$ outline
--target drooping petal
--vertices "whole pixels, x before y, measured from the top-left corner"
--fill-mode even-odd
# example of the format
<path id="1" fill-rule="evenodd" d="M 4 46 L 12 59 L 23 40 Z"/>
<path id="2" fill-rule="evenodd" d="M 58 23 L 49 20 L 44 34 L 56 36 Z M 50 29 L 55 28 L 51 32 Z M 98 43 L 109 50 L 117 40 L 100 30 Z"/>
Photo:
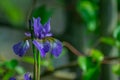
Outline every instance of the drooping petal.
<path id="1" fill-rule="evenodd" d="M 41 19 L 39 17 L 37 18 L 33 18 L 33 25 L 35 37 L 37 37 L 37 38 L 41 36 L 42 35 L 40 35 L 43 28 L 41 23 L 40 22 Z"/>
<path id="2" fill-rule="evenodd" d="M 33 40 L 33 43 L 37 48 L 39 50 L 42 57 L 45 57 L 47 52 L 49 52 L 51 45 L 50 47 L 50 42 L 48 41 L 42 42 L 36 41 L 38 40 Z"/>
<path id="3" fill-rule="evenodd" d="M 50 28 L 51 30 L 50 25 L 50 20 L 49 18 L 48 23 L 47 21 L 44 25 L 45 34 L 46 33 L 50 32 Z"/>
<path id="4" fill-rule="evenodd" d="M 62 51 L 63 45 L 62 47 L 62 43 L 58 40 L 56 38 L 55 42 L 52 43 L 52 47 L 51 54 L 52 54 L 56 57 L 58 57 Z"/>
<path id="5" fill-rule="evenodd" d="M 10 78 L 8 79 L 10 80 L 17 80 L 13 77 L 12 77 Z"/>
<path id="6" fill-rule="evenodd" d="M 13 46 L 13 50 L 15 53 L 17 55 L 21 57 L 24 55 L 29 48 L 30 46 L 28 40 L 24 41 L 18 43 Z"/>
<path id="7" fill-rule="evenodd" d="M 33 40 L 33 43 L 40 52 L 41 56 L 44 57 L 45 57 L 46 54 L 43 48 L 43 44 L 37 41 L 38 40 Z"/>
<path id="8" fill-rule="evenodd" d="M 45 53 L 49 52 L 50 48 L 51 48 L 50 43 L 51 42 L 47 41 L 43 43 L 43 49 Z"/>
<path id="9" fill-rule="evenodd" d="M 31 79 L 30 73 L 26 73 L 24 76 L 24 80 L 32 80 L 32 77 Z"/>

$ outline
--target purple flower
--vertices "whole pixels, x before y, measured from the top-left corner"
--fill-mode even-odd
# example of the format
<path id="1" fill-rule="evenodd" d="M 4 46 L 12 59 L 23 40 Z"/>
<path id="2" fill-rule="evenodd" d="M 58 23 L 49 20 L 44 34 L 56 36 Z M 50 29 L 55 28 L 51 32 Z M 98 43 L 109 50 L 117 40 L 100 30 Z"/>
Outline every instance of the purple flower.
<path id="1" fill-rule="evenodd" d="M 24 75 L 24 80 L 32 80 L 32 79 L 29 72 Z M 12 77 L 10 78 L 8 79 L 10 80 L 16 80 L 16 78 Z"/>
<path id="2" fill-rule="evenodd" d="M 10 80 L 17 80 L 13 77 L 12 77 L 10 78 L 8 79 Z"/>
<path id="3" fill-rule="evenodd" d="M 40 18 L 34 19 L 36 18 L 33 18 L 33 22 L 34 32 L 35 37 L 39 39 L 43 39 L 43 38 L 52 36 L 52 33 L 50 33 L 50 20 L 48 20 L 48 22 L 43 25 L 40 23 L 41 19 Z"/>
<path id="4" fill-rule="evenodd" d="M 32 80 L 32 77 L 31 79 L 30 73 L 26 73 L 24 76 L 24 80 Z"/>
<path id="5" fill-rule="evenodd" d="M 41 19 L 39 18 L 33 18 L 33 24 L 32 22 L 34 37 L 33 41 L 32 41 L 35 46 L 39 51 L 42 57 L 45 57 L 48 52 L 55 56 L 56 57 L 58 57 L 62 51 L 62 47 L 63 47 L 61 42 L 58 40 L 52 37 L 52 33 L 50 31 L 50 19 L 43 25 L 40 23 Z M 26 42 L 20 42 L 14 45 L 13 48 L 13 49 L 15 53 L 16 54 L 20 56 L 23 56 L 25 54 L 29 47 L 29 45 L 28 41 L 24 41 Z M 28 32 L 24 34 L 27 35 L 25 36 L 30 37 L 31 35 L 31 33 Z"/>
<path id="6" fill-rule="evenodd" d="M 29 48 L 30 47 L 29 44 L 28 40 L 24 41 L 18 43 L 13 46 L 13 51 L 14 49 L 15 54 L 21 57 L 25 54 L 23 53 L 27 53 L 26 52 Z"/>

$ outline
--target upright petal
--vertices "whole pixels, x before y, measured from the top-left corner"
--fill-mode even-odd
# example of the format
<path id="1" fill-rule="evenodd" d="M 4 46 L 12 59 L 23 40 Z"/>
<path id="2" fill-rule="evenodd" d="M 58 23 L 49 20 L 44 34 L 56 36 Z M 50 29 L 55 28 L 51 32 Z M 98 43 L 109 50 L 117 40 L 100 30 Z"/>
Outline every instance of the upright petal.
<path id="1" fill-rule="evenodd" d="M 17 55 L 21 57 L 24 55 L 29 48 L 30 46 L 28 40 L 24 41 L 18 43 L 13 46 L 13 50 L 15 53 Z"/>
<path id="2" fill-rule="evenodd" d="M 56 38 L 55 42 L 52 43 L 52 47 L 51 54 L 52 54 L 56 57 L 58 57 L 62 51 L 63 45 L 62 47 L 62 43 L 58 40 Z"/>
<path id="3" fill-rule="evenodd" d="M 50 20 L 49 18 L 48 23 L 47 21 L 44 25 L 44 29 L 45 33 L 46 33 L 50 32 L 50 28 L 51 30 L 50 25 Z"/>
<path id="4" fill-rule="evenodd" d="M 40 37 L 40 34 L 42 30 L 42 24 L 40 22 L 41 19 L 39 17 L 37 18 L 33 18 L 33 24 L 35 37 Z"/>
<path id="5" fill-rule="evenodd" d="M 32 80 L 32 77 L 31 79 L 30 73 L 26 73 L 24 76 L 24 80 Z"/>
<path id="6" fill-rule="evenodd" d="M 42 57 L 45 57 L 46 54 L 43 48 L 43 44 L 37 41 L 38 40 L 33 40 L 33 43 L 37 48 L 39 50 Z"/>

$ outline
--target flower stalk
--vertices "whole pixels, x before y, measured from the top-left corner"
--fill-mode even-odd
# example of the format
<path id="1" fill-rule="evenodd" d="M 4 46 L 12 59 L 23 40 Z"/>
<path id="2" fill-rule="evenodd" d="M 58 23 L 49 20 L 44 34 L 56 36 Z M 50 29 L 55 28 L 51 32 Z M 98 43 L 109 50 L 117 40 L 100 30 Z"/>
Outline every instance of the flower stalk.
<path id="1" fill-rule="evenodd" d="M 40 65 L 41 59 L 39 51 L 37 49 L 37 79 L 40 80 Z"/>
<path id="2" fill-rule="evenodd" d="M 37 80 L 37 58 L 36 49 L 34 45 L 32 43 L 32 47 L 34 59 L 34 69 L 33 73 L 34 71 L 33 80 Z M 31 25 L 31 21 L 29 21 L 29 28 L 31 35 L 32 42 L 34 39 L 33 29 Z"/>
<path id="3" fill-rule="evenodd" d="M 34 72 L 33 70 L 34 73 L 33 80 L 37 80 L 37 70 L 38 72 L 37 65 L 37 59 L 36 50 L 34 45 L 32 45 L 33 49 L 34 61 Z"/>

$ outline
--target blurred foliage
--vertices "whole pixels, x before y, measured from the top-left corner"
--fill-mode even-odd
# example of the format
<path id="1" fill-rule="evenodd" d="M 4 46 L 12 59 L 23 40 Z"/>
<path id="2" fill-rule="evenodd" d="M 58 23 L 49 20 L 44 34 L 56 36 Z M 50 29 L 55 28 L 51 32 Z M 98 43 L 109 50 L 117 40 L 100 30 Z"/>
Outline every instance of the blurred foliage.
<path id="1" fill-rule="evenodd" d="M 78 0 L 76 7 L 77 11 L 81 16 L 85 22 L 85 23 L 87 26 L 88 30 L 93 31 L 95 31 L 97 27 L 97 12 L 98 8 L 97 4 L 92 2 L 93 1 L 85 0 Z"/>
<path id="2" fill-rule="evenodd" d="M 91 52 L 90 56 L 91 56 L 94 61 L 101 62 L 104 58 L 104 56 L 102 52 L 98 50 L 94 49 L 92 49 Z"/>
<path id="3" fill-rule="evenodd" d="M 112 69 L 113 73 L 114 73 L 119 76 L 120 76 L 120 63 L 116 63 L 118 64 L 114 64 L 112 67 Z"/>
<path id="4" fill-rule="evenodd" d="M 41 19 L 41 23 L 44 24 L 46 23 L 51 16 L 52 14 L 52 10 L 47 10 L 47 8 L 44 4 L 43 6 L 38 7 L 35 9 L 34 10 L 32 14 L 32 17 L 36 17 L 34 18 L 40 17 Z"/>
<path id="5" fill-rule="evenodd" d="M 22 57 L 21 61 L 32 64 L 34 64 L 34 60 L 33 57 L 29 56 L 26 56 Z"/>
<path id="6" fill-rule="evenodd" d="M 9 80 L 10 77 L 16 74 L 23 75 L 25 72 L 24 68 L 17 63 L 19 62 L 15 59 L 13 59 L 9 61 L 4 60 L 3 62 L 1 59 L 0 64 L 0 76 L 2 79 L 3 80 Z"/>
<path id="7" fill-rule="evenodd" d="M 3 0 L 5 1 L 1 0 L 0 1 L 0 8 L 3 12 L 7 19 L 7 21 L 8 19 L 10 23 L 14 25 L 20 25 L 24 23 L 24 18 L 25 16 L 20 8 L 21 7 L 19 7 L 15 4 L 13 0 Z"/>
<path id="8" fill-rule="evenodd" d="M 114 31 L 113 36 L 116 40 L 120 42 L 120 22 Z"/>
<path id="9" fill-rule="evenodd" d="M 117 0 L 118 10 L 119 12 L 120 10 L 120 0 Z"/>
<path id="10" fill-rule="evenodd" d="M 119 22 L 113 33 L 113 37 L 115 38 L 116 42 L 115 43 L 118 48 L 120 48 L 120 24 Z"/>
<path id="11" fill-rule="evenodd" d="M 16 69 L 14 68 L 18 65 L 18 61 L 14 59 L 9 61 L 8 61 L 3 64 L 7 67 L 5 68 L 12 69 Z"/>
<path id="12" fill-rule="evenodd" d="M 107 44 L 110 46 L 116 46 L 119 50 L 120 46 L 120 23 L 118 23 L 118 25 L 116 27 L 113 32 L 113 37 L 102 37 L 100 38 L 100 42 Z"/>
<path id="13" fill-rule="evenodd" d="M 101 37 L 100 40 L 100 42 L 110 45 L 110 46 L 114 46 L 115 44 L 115 39 L 110 37 Z"/>
<path id="14" fill-rule="evenodd" d="M 94 62 L 92 57 L 90 57 L 80 56 L 78 59 L 78 63 L 83 72 L 82 73 L 82 80 L 94 80 L 92 79 L 97 80 L 98 80 L 98 77 L 100 73 L 100 63 L 98 62 Z"/>

